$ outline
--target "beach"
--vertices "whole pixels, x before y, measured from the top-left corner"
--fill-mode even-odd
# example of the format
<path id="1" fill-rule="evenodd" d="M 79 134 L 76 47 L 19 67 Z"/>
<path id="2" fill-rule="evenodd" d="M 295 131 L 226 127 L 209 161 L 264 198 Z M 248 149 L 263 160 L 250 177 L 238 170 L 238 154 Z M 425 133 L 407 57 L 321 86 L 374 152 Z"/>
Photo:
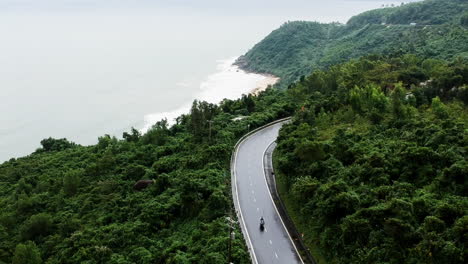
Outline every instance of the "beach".
<path id="1" fill-rule="evenodd" d="M 144 133 L 149 129 L 157 122 L 166 118 L 169 124 L 173 124 L 178 116 L 189 113 L 193 100 L 206 101 L 215 104 L 219 103 L 224 99 L 230 99 L 232 100 L 240 98 L 244 94 L 251 94 L 256 95 L 278 82 L 279 78 L 274 75 L 253 73 L 244 71 L 234 64 L 238 57 L 235 57 L 224 60 L 219 60 L 216 72 L 210 75 L 203 81 L 199 85 L 199 89 L 191 101 L 187 102 L 182 106 L 178 107 L 171 111 L 148 114 L 144 118 L 144 126 L 139 130 Z M 186 85 L 183 81 L 180 85 Z"/>
<path id="2" fill-rule="evenodd" d="M 252 94 L 256 96 L 260 94 L 261 92 L 265 90 L 270 86 L 272 86 L 278 82 L 279 82 L 280 78 L 276 76 L 269 74 L 259 74 L 265 77 L 264 79 L 258 82 L 256 87 L 250 91 L 250 94 Z"/>
<path id="3" fill-rule="evenodd" d="M 223 98 L 235 99 L 249 93 L 256 94 L 277 81 L 274 77 L 245 72 L 231 65 L 238 55 L 244 54 L 265 36 L 286 21 L 303 20 L 316 20 L 322 22 L 339 21 L 343 23 L 353 15 L 382 4 L 360 0 L 352 1 L 338 0 L 326 10 L 312 1 L 306 1 L 300 6 L 289 5 L 285 10 L 280 2 L 265 6 L 258 2 L 249 3 L 250 9 L 235 1 L 227 10 L 230 16 L 212 8 L 214 2 L 202 7 L 201 2 L 161 1 L 119 1 L 115 3 L 83 1 L 83 5 L 76 6 L 76 1 L 44 1 L 24 1 L 20 4 L 11 5 L 14 1 L 6 1 L 0 9 L 2 21 L 0 28 L 3 40 L 0 44 L 0 100 L 0 162 L 16 157 L 28 155 L 41 147 L 40 141 L 45 138 L 64 138 L 81 145 L 97 144 L 98 138 L 106 134 L 120 138 L 123 132 L 129 131 L 132 127 L 144 131 L 163 118 L 167 118 L 170 123 L 179 115 L 189 112 L 192 102 L 196 99 L 218 104 Z"/>

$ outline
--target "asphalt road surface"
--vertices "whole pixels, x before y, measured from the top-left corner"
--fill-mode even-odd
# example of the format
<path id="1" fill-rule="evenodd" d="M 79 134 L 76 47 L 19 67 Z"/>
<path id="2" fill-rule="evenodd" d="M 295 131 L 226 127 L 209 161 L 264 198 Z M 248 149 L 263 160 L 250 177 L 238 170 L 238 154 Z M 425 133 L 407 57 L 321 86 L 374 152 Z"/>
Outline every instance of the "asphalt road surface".
<path id="1" fill-rule="evenodd" d="M 266 150 L 270 144 L 276 140 L 279 130 L 283 123 L 278 123 L 265 128 L 251 135 L 239 144 L 233 163 L 235 187 L 234 201 L 240 209 L 241 226 L 246 237 L 253 263 L 268 264 L 280 263 L 285 264 L 303 263 L 280 217 L 273 201 L 265 178 L 263 158 Z M 265 231 L 260 231 L 260 219 L 263 215 L 265 222 Z"/>

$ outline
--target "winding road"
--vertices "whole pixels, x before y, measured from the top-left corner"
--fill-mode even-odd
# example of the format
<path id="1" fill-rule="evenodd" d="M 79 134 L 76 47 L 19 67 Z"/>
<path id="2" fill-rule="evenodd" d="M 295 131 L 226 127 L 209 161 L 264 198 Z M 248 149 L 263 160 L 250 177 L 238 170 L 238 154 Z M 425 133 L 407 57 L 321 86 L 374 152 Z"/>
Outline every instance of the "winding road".
<path id="1" fill-rule="evenodd" d="M 281 122 L 265 127 L 244 138 L 237 146 L 233 155 L 232 166 L 233 194 L 235 207 L 241 227 L 243 233 L 246 240 L 253 263 L 265 264 L 284 263 L 288 264 L 303 263 L 291 238 L 283 222 L 273 201 L 265 176 L 264 157 L 267 150 L 271 144 L 276 140 L 279 130 L 284 122 Z M 259 225 L 260 217 L 265 218 L 265 230 L 260 232 Z"/>

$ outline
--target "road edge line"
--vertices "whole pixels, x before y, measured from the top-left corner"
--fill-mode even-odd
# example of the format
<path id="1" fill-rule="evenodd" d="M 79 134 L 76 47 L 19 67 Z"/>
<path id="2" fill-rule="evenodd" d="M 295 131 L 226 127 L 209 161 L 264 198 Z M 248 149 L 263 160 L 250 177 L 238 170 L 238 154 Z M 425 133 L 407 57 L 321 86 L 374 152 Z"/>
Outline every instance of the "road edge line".
<path id="1" fill-rule="evenodd" d="M 265 159 L 266 153 L 269 148 L 276 140 L 275 138 L 275 140 L 268 144 L 263 153 L 262 160 L 262 165 L 265 183 L 267 187 L 269 196 L 280 219 L 284 229 L 288 235 L 289 238 L 302 264 L 305 264 L 300 253 L 299 252 L 289 232 L 289 231 L 284 223 L 284 222 L 280 213 L 279 212 L 271 194 L 271 190 L 268 184 L 266 177 L 267 177 L 265 173 Z"/>
<path id="2" fill-rule="evenodd" d="M 275 177 L 276 175 L 269 174 L 269 169 L 273 174 L 274 170 L 273 157 L 273 152 L 276 146 L 273 147 L 274 144 L 278 145 L 276 142 L 272 142 L 268 147 L 266 153 L 264 157 L 264 163 L 266 167 L 265 171 L 267 179 L 268 185 L 276 205 L 282 212 L 283 220 L 286 221 L 288 230 L 290 234 L 297 238 L 295 243 L 297 248 L 301 250 L 305 255 L 301 255 L 306 262 L 304 263 L 317 264 L 316 260 L 312 255 L 310 251 L 305 244 L 298 229 L 296 227 L 294 222 L 289 215 L 287 209 L 280 196 L 277 187 L 277 183 Z"/>
<path id="3" fill-rule="evenodd" d="M 231 188 L 233 201 L 236 214 L 238 219 L 240 223 L 241 230 L 247 243 L 248 250 L 253 264 L 258 264 L 258 260 L 257 260 L 254 248 L 250 238 L 249 233 L 244 220 L 241 209 L 237 189 L 237 175 L 235 169 L 235 163 L 237 159 L 238 150 L 241 144 L 251 136 L 257 132 L 265 128 L 291 119 L 290 117 L 277 120 L 255 129 L 249 132 L 240 138 L 235 145 L 231 158 Z"/>

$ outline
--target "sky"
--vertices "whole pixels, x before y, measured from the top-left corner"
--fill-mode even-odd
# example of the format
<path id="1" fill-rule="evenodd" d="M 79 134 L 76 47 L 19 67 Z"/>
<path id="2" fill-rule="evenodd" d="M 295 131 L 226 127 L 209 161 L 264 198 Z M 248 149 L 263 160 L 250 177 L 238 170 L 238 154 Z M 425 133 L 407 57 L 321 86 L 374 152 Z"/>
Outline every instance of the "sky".
<path id="1" fill-rule="evenodd" d="M 38 147 L 40 140 L 48 137 L 65 138 L 83 145 L 96 143 L 98 137 L 107 134 L 120 136 L 131 127 L 142 128 L 145 124 L 145 116 L 177 110 L 199 97 L 213 76 L 219 76 L 218 68 L 227 60 L 243 54 L 286 21 L 305 20 L 324 22 L 338 21 L 344 23 L 353 15 L 386 4 L 399 2 L 383 0 L 229 0 L 13 0 L 0 0 L 0 161 L 30 153 Z M 220 86 L 212 90 L 224 93 Z"/>
<path id="2" fill-rule="evenodd" d="M 281 0 L 169 0 L 0 0 L 0 12 L 60 12 L 64 13 L 73 12 L 81 12 L 96 13 L 119 10 L 123 12 L 141 12 L 145 10 L 152 13 L 155 9 L 160 10 L 171 10 L 176 9 L 180 12 L 184 10 L 189 13 L 201 13 L 209 15 L 238 16 L 238 15 L 249 16 L 276 16 L 281 15 L 286 16 L 290 15 L 291 20 L 295 20 L 303 18 L 310 18 L 309 14 L 314 14 L 315 20 L 322 22 L 340 21 L 344 24 L 354 10 L 359 10 L 359 6 L 366 6 L 373 2 L 379 6 L 383 4 L 420 1 L 418 0 L 406 0 L 402 1 L 388 0 L 292 0 L 285 1 Z"/>

